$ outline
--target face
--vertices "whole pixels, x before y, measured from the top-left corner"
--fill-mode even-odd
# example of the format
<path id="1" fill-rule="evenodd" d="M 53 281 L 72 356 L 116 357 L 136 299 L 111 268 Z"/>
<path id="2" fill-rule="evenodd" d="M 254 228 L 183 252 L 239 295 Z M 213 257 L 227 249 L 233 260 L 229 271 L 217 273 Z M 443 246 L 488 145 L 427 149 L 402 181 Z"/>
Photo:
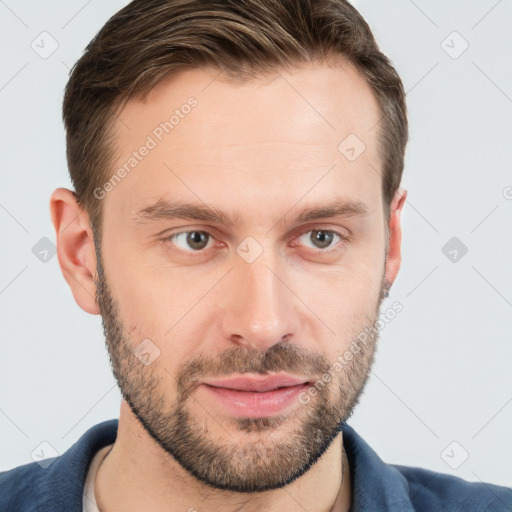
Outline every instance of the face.
<path id="1" fill-rule="evenodd" d="M 211 69 L 189 70 L 160 83 L 144 101 L 131 101 L 120 113 L 115 126 L 117 155 L 110 182 L 97 193 L 103 210 L 103 238 L 96 245 L 98 264 L 97 295 L 114 372 L 124 398 L 149 434 L 192 475 L 211 486 L 234 491 L 259 491 L 282 487 L 301 475 L 325 452 L 352 411 L 363 388 L 373 360 L 376 337 L 359 337 L 377 321 L 386 274 L 386 226 L 381 190 L 381 162 L 377 150 L 378 107 L 369 87 L 349 64 L 313 64 L 241 84 L 230 82 Z M 253 392 L 228 389 L 219 381 L 241 377 L 259 383 L 276 376 L 273 386 Z M 355 355 L 347 364 L 335 365 L 347 350 Z"/>

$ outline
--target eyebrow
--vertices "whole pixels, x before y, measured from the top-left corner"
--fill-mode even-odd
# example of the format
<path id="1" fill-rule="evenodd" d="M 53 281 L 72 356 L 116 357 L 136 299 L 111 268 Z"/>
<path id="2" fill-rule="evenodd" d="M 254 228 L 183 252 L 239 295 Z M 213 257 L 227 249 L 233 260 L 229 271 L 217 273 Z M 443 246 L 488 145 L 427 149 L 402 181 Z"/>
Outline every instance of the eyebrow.
<path id="1" fill-rule="evenodd" d="M 182 219 L 187 220 L 197 220 L 209 222 L 230 227 L 243 223 L 243 216 L 238 213 L 232 215 L 206 205 L 177 202 L 172 202 L 162 199 L 157 202 L 136 212 L 134 216 L 135 221 L 139 223 L 150 221 Z M 339 199 L 321 206 L 305 207 L 295 219 L 295 223 L 300 223 L 333 217 L 339 217 L 364 216 L 368 214 L 368 210 L 364 203 L 358 200 Z"/>
<path id="2" fill-rule="evenodd" d="M 241 219 L 239 215 L 230 216 L 222 211 L 205 205 L 176 202 L 171 202 L 164 200 L 160 200 L 154 204 L 140 210 L 135 215 L 136 222 L 143 222 L 144 220 L 155 221 L 163 219 L 166 220 L 180 219 L 189 220 L 198 220 L 231 226 L 240 223 Z"/>
<path id="3" fill-rule="evenodd" d="M 363 202 L 351 200 L 343 200 L 320 207 L 306 208 L 300 213 L 296 219 L 297 223 L 326 218 L 341 216 L 345 217 L 356 216 L 364 216 L 368 214 L 368 210 Z"/>

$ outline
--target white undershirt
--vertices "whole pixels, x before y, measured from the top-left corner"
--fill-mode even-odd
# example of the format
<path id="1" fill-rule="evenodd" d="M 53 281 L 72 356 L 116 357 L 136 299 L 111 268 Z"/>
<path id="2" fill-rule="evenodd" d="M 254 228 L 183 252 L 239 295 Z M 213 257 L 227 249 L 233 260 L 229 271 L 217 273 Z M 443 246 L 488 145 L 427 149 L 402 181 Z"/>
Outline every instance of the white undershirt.
<path id="1" fill-rule="evenodd" d="M 97 452 L 91 462 L 88 471 L 85 482 L 83 496 L 83 512 L 100 512 L 97 506 L 94 489 L 95 479 L 98 468 L 105 457 L 112 447 L 113 443 L 104 447 Z"/>

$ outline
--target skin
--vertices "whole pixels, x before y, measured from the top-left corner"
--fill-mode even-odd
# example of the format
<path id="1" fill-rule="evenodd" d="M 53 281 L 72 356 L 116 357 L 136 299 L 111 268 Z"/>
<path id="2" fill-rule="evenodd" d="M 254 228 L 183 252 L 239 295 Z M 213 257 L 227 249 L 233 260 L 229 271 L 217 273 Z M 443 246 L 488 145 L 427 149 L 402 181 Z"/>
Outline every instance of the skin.
<path id="1" fill-rule="evenodd" d="M 385 219 L 377 142 L 378 105 L 367 83 L 349 63 L 341 61 L 312 63 L 236 85 L 209 68 L 185 71 L 156 85 L 145 101 L 132 100 L 123 109 L 115 126 L 117 153 L 112 175 L 162 122 L 193 95 L 199 103 L 127 176 L 101 199 L 104 214 L 101 247 L 102 268 L 123 329 L 126 347 L 134 347 L 147 338 L 161 351 L 150 367 L 136 367 L 130 375 L 128 364 L 119 364 L 119 370 L 128 380 L 138 373 L 149 382 L 150 368 L 159 395 L 170 408 L 177 398 L 176 377 L 185 364 L 201 353 L 213 363 L 221 352 L 237 350 L 250 355 L 262 354 L 285 342 L 333 363 L 378 316 L 383 283 L 393 284 L 399 269 L 401 237 L 400 216 L 407 192 L 400 188 L 393 198 L 389 220 Z M 349 510 L 351 499 L 350 472 L 340 432 L 308 472 L 283 487 L 252 494 L 217 489 L 197 479 L 155 441 L 123 399 L 116 442 L 98 471 L 95 487 L 97 503 L 103 512 L 118 510 L 175 511 L 293 511 L 299 502 L 305 510 L 340 512 Z M 89 314 L 101 314 L 97 298 L 98 263 L 90 221 L 69 190 L 57 189 L 51 199 L 52 218 L 57 234 L 59 263 L 78 305 Z M 205 426 L 210 443 L 241 448 L 258 441 L 261 453 L 251 454 L 253 462 L 288 440 L 322 398 L 314 397 L 307 406 L 294 403 L 272 428 L 249 432 L 243 429 L 200 387 L 195 387 L 186 406 L 195 423 Z M 233 226 L 195 219 L 141 219 L 136 213 L 163 199 L 206 205 L 239 217 Z M 367 208 L 364 215 L 341 215 L 297 223 L 295 219 L 305 207 L 322 207 L 335 201 L 359 202 Z M 349 161 L 337 148 L 349 133 L 357 134 L 367 148 L 355 161 Z M 206 249 L 195 253 L 183 236 L 169 240 L 169 235 L 187 231 L 203 231 L 213 235 Z M 364 386 L 374 350 L 373 344 L 369 355 L 355 355 L 353 362 L 360 375 L 352 391 L 356 396 Z M 315 230 L 331 230 L 349 237 L 346 241 L 335 237 L 329 251 L 315 246 L 309 235 Z M 250 264 L 235 251 L 249 235 L 259 243 L 263 253 Z M 343 374 L 320 394 L 332 406 L 342 395 Z M 344 419 L 352 413 L 347 406 L 338 419 Z M 386 230 L 390 232 L 386 256 Z M 342 480 L 342 459 L 346 464 Z"/>

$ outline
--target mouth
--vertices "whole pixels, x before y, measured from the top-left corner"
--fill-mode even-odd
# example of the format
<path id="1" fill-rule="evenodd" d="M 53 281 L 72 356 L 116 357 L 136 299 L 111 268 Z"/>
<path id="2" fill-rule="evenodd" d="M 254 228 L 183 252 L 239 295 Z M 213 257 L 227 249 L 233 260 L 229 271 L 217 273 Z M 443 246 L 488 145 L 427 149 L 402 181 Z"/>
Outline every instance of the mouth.
<path id="1" fill-rule="evenodd" d="M 220 388 L 242 391 L 263 392 L 300 385 L 307 383 L 307 379 L 302 378 L 286 374 L 278 374 L 266 376 L 239 376 L 226 379 L 208 379 L 203 381 L 204 384 Z"/>
<path id="2" fill-rule="evenodd" d="M 244 377 L 240 376 L 227 379 L 209 379 L 202 382 L 201 387 L 232 416 L 252 418 L 271 416 L 280 412 L 297 402 L 296 397 L 311 385 L 311 381 L 303 378 L 284 374 L 277 375 Z"/>

